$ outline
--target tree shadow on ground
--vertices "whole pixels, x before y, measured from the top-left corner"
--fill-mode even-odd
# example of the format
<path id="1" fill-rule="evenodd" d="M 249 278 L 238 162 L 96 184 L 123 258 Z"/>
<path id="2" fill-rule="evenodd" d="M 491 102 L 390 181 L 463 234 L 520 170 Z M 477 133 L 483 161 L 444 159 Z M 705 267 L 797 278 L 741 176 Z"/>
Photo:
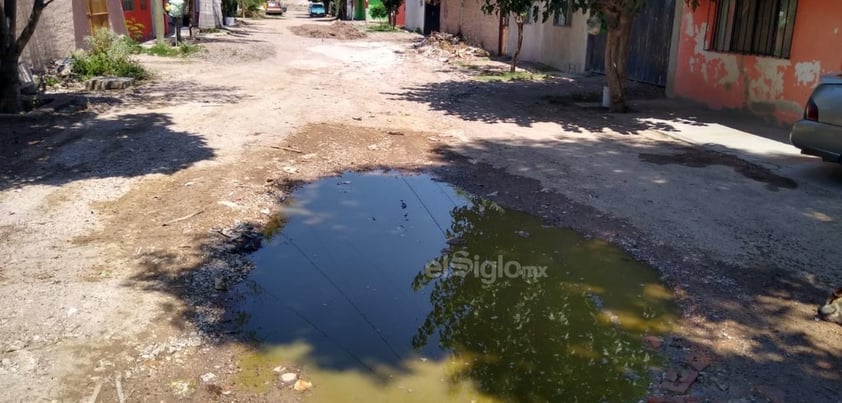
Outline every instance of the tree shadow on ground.
<path id="1" fill-rule="evenodd" d="M 836 325 L 814 321 L 812 310 L 831 290 L 802 260 L 774 260 L 778 256 L 763 248 L 803 248 L 807 244 L 834 246 L 832 239 L 822 239 L 821 233 L 792 247 L 793 237 L 786 230 L 787 222 L 814 220 L 806 212 L 825 209 L 828 195 L 805 205 L 795 195 L 799 188 L 761 186 L 740 198 L 720 197 L 719 204 L 732 204 L 732 209 L 703 209 L 712 199 L 702 196 L 705 184 L 722 187 L 725 195 L 736 186 L 768 185 L 767 177 L 745 174 L 743 164 L 690 183 L 686 190 L 658 195 L 646 193 L 653 209 L 665 209 L 665 198 L 683 195 L 678 204 L 710 220 L 730 220 L 755 204 L 773 197 L 781 213 L 768 213 L 780 222 L 781 235 L 770 234 L 771 243 L 752 246 L 758 234 L 732 233 L 717 228 L 711 236 L 731 236 L 751 249 L 750 266 L 736 266 L 693 246 L 687 247 L 685 239 L 663 239 L 634 227 L 627 217 L 616 217 L 564 196 L 565 179 L 573 169 L 600 172 L 610 178 L 593 184 L 593 202 L 610 206 L 612 192 L 622 197 L 630 188 L 642 196 L 644 190 L 686 183 L 708 165 L 691 166 L 686 169 L 667 169 L 638 155 L 670 155 L 677 151 L 671 142 L 623 144 L 608 136 L 569 142 L 549 140 L 507 139 L 436 147 L 437 165 L 428 172 L 475 195 L 488 197 L 502 206 L 536 215 L 547 224 L 566 228 L 622 246 L 639 260 L 658 268 L 678 295 L 684 313 L 682 337 L 669 337 L 663 349 L 672 357 L 670 365 L 687 369 L 694 360 L 711 361 L 688 393 L 718 400 L 753 397 L 768 398 L 779 390 L 788 402 L 801 399 L 808 384 L 812 386 L 808 401 L 837 401 L 840 380 L 840 344 Z M 126 285 L 171 294 L 186 302 L 182 319 L 202 330 L 216 342 L 255 346 L 254 334 L 237 331 L 233 298 L 254 298 L 214 290 L 216 281 L 233 284 L 249 274 L 249 254 L 259 245 L 262 235 L 257 223 L 226 234 L 213 235 L 202 241 L 207 259 L 199 265 L 179 268 L 167 264 L 176 258 L 155 253 L 143 257 L 145 270 L 129 280 Z M 364 365 L 337 359 L 337 349 L 312 349 L 307 356 L 317 365 L 341 371 L 365 371 L 365 367 L 385 367 L 398 372 L 413 371 L 398 361 L 376 353 L 360 358 Z M 321 335 L 302 320 L 274 341 L 281 344 L 297 341 L 314 346 Z M 478 386 L 484 384 L 482 359 L 465 372 Z M 498 343 L 512 343 L 518 333 L 514 330 L 482 336 Z M 386 169 L 425 172 L 416 166 L 355 166 L 353 170 Z M 534 172 L 562 179 L 552 190 L 534 178 Z M 839 281 L 839 274 L 824 267 L 823 278 Z M 519 389 L 515 398 L 536 398 L 528 389 Z M 502 388 L 486 390 L 509 399 Z M 747 339 L 734 339 L 730 334 L 747 334 Z M 552 396 L 540 395 L 538 400 L 547 400 Z M 323 245 L 326 252 L 334 245 Z"/>
<path id="2" fill-rule="evenodd" d="M 653 100 L 668 103 L 663 97 L 663 88 L 630 81 L 627 95 L 631 109 L 630 113 L 620 114 L 606 113 L 607 109 L 600 107 L 604 77 L 585 77 L 549 76 L 543 80 L 506 81 L 481 81 L 476 79 L 493 72 L 484 67 L 478 68 L 461 70 L 475 79 L 459 81 L 453 80 L 403 88 L 401 92 L 386 93 L 391 99 L 414 102 L 428 106 L 432 109 L 463 120 L 490 123 L 512 123 L 522 127 L 530 127 L 539 123 L 558 123 L 564 131 L 581 133 L 610 131 L 621 134 L 636 134 L 645 130 L 668 131 L 679 131 L 670 121 L 686 124 L 702 126 L 707 120 L 691 114 L 679 116 L 665 108 L 645 103 Z"/>
<path id="3" fill-rule="evenodd" d="M 174 122 L 169 115 L 161 113 L 143 113 L 121 114 L 119 109 L 136 106 L 155 107 L 189 104 L 212 107 L 233 103 L 249 98 L 230 86 L 210 86 L 186 81 L 150 81 L 123 91 L 119 97 L 87 92 L 44 95 L 52 101 L 43 106 L 47 109 L 45 114 L 0 117 L 10 132 L 0 135 L 0 190 L 28 184 L 42 184 L 57 185 L 90 178 L 131 177 L 154 173 L 170 174 L 200 161 L 214 158 L 214 151 L 208 147 L 204 138 L 194 133 L 173 130 Z M 105 117 L 100 114 L 109 110 L 115 113 Z"/>
<path id="4" fill-rule="evenodd" d="M 56 186 L 75 181 L 94 178 L 131 177 L 155 173 L 169 174 L 185 168 L 197 162 L 214 158 L 214 152 L 201 137 L 191 133 L 172 130 L 173 122 L 169 116 L 161 113 L 119 114 L 108 118 L 89 116 L 80 119 L 80 115 L 40 119 L 30 124 L 13 126 L 11 133 L 0 138 L 0 190 L 34 184 L 44 184 Z"/>
<path id="5" fill-rule="evenodd" d="M 190 80 L 180 80 L 176 81 L 152 81 L 131 89 L 122 96 L 123 103 L 150 106 L 161 106 L 187 104 L 231 104 L 251 98 L 251 96 L 242 94 L 237 87 L 222 85 L 206 85 Z"/>

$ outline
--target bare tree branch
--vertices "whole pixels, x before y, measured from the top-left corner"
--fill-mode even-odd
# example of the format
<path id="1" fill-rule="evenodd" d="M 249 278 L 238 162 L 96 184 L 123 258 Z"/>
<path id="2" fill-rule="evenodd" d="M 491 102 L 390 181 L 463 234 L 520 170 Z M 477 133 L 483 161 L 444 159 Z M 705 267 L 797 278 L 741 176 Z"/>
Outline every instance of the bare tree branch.
<path id="1" fill-rule="evenodd" d="M 18 58 L 34 33 L 36 27 L 44 8 L 54 0 L 34 0 L 31 13 L 30 14 L 28 22 L 21 32 L 16 42 L 14 42 L 15 46 L 14 51 Z"/>

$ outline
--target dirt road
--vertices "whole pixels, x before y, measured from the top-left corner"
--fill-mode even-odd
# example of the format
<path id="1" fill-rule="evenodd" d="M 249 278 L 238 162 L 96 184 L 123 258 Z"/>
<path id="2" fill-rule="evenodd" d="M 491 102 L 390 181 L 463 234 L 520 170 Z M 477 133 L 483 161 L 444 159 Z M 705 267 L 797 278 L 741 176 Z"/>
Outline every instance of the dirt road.
<path id="1" fill-rule="evenodd" d="M 495 62 L 431 58 L 411 47 L 421 37 L 407 33 L 372 33 L 357 39 L 315 38 L 293 34 L 291 27 L 329 22 L 303 19 L 299 8 L 286 17 L 251 21 L 233 32 L 207 35 L 200 55 L 187 60 L 146 57 L 141 60 L 157 73 L 154 81 L 124 92 L 89 95 L 89 109 L 45 118 L 0 120 L 12 133 L 0 138 L 0 388 L 11 401 L 61 400 L 156 401 L 179 399 L 268 400 L 296 399 L 292 390 L 273 390 L 268 397 L 228 388 L 226 381 L 237 373 L 245 347 L 220 335 L 218 305 L 227 287 L 248 271 L 249 228 L 278 224 L 275 212 L 293 185 L 350 170 L 383 169 L 426 171 L 504 205 L 544 217 L 545 221 L 613 242 L 659 269 L 675 292 L 684 314 L 680 327 L 663 348 L 675 366 L 686 365 L 692 357 L 707 362 L 688 394 L 724 401 L 758 398 L 774 401 L 840 401 L 842 327 L 813 320 L 816 305 L 842 280 L 839 270 L 842 169 L 789 155 L 727 153 L 676 140 L 678 134 L 702 127 L 724 131 L 736 126 L 719 114 L 651 96 L 651 90 L 636 88 L 635 114 L 608 115 L 578 100 L 600 86 L 598 78 L 551 77 L 539 82 L 483 82 L 470 79 L 478 71 L 466 65 L 495 66 Z M 750 122 L 745 131 L 766 131 L 761 123 Z"/>

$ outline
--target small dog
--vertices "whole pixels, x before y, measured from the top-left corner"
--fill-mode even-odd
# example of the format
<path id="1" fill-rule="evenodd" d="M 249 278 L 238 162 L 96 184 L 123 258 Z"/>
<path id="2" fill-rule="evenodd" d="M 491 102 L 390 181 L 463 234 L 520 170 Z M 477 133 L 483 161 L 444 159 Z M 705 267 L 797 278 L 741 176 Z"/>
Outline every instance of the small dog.
<path id="1" fill-rule="evenodd" d="M 825 304 L 818 309 L 818 316 L 823 320 L 840 324 L 842 324 L 842 288 L 835 291 L 827 300 Z"/>

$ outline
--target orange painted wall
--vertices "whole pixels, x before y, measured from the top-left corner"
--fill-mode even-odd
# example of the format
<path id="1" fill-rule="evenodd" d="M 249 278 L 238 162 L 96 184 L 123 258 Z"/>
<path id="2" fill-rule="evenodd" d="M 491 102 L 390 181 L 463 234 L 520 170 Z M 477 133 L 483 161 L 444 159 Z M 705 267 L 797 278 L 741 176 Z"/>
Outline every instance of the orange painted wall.
<path id="1" fill-rule="evenodd" d="M 675 77 L 675 92 L 676 96 L 700 101 L 715 109 L 726 108 L 743 109 L 765 117 L 771 118 L 782 124 L 790 124 L 800 118 L 804 104 L 822 74 L 831 72 L 842 71 L 842 7 L 839 0 L 799 0 L 794 29 L 791 57 L 786 59 L 707 51 L 713 29 L 714 7 L 709 0 L 703 0 L 700 6 L 694 11 L 688 7 L 684 8 L 681 25 Z"/>

